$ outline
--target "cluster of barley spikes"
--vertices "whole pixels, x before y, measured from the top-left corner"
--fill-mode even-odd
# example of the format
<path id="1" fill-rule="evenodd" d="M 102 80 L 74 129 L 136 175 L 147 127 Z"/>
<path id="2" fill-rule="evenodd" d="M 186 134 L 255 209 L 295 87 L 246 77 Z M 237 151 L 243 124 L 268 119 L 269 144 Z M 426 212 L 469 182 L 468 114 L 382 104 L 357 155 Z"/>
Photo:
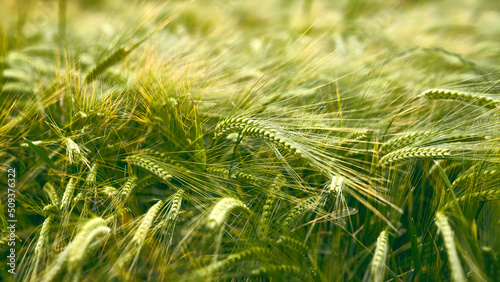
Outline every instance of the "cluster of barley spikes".
<path id="1" fill-rule="evenodd" d="M 0 223 L 0 281 L 500 281 L 500 46 L 500 8 L 497 0 L 483 1 L 473 8 L 470 1 L 343 1 L 310 0 L 288 1 L 134 1 L 0 0 L 0 160 L 2 180 Z M 10 167 L 17 169 L 16 220 L 16 274 L 5 272 L 8 247 L 6 170 Z"/>

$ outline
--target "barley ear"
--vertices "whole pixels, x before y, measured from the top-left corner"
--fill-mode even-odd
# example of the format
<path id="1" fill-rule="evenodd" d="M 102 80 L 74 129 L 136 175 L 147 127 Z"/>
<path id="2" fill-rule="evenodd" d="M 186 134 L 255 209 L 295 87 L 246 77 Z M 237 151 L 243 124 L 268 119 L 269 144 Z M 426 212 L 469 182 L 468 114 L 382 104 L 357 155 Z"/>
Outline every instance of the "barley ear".
<path id="1" fill-rule="evenodd" d="M 213 230 L 218 228 L 222 226 L 222 225 L 226 220 L 230 213 L 234 210 L 240 210 L 245 212 L 250 213 L 250 211 L 246 205 L 242 201 L 232 198 L 223 198 L 217 202 L 217 204 L 213 208 L 207 219 L 207 227 Z"/>
<path id="2" fill-rule="evenodd" d="M 379 282 L 383 281 L 385 274 L 385 262 L 387 257 L 388 249 L 388 231 L 382 231 L 377 239 L 377 242 L 373 258 L 371 264 L 370 269 L 369 282 Z"/>
<path id="3" fill-rule="evenodd" d="M 442 235 L 448 256 L 450 267 L 452 274 L 452 280 L 456 282 L 464 282 L 466 281 L 465 277 L 460 261 L 455 244 L 454 234 L 449 224 L 448 219 L 442 212 L 437 212 L 435 218 L 435 223 Z"/>

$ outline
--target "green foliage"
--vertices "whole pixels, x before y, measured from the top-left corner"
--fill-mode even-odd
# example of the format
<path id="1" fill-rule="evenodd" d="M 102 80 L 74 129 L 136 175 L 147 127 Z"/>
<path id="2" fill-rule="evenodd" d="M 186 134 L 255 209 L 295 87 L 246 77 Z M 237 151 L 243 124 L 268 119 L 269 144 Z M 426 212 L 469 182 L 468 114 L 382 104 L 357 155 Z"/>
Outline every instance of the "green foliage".
<path id="1" fill-rule="evenodd" d="M 16 168 L 17 273 L 0 272 L 1 281 L 177 281 L 444 281 L 499 281 L 500 241 L 500 62 L 498 1 L 482 1 L 474 7 L 467 1 L 261 1 L 130 1 L 0 1 L 0 167 L 5 184 L 8 167 Z M 0 212 L 0 261 L 9 253 L 8 213 Z M 0 203 L 7 209 L 7 189 L 0 190 Z"/>

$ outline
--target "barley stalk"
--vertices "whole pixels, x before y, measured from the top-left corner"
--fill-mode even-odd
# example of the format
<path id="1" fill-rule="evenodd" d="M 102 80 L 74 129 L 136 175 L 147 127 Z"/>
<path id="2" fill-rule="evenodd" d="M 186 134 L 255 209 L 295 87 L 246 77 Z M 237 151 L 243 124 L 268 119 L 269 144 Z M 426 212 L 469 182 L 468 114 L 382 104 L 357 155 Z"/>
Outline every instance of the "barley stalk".
<path id="1" fill-rule="evenodd" d="M 70 275 L 77 281 L 81 270 L 81 264 L 91 244 L 95 242 L 97 238 L 106 236 L 110 231 L 105 220 L 99 217 L 87 221 L 71 242 L 58 257 L 54 264 L 51 265 L 44 277 L 43 281 L 53 281 L 66 266 Z"/>
<path id="2" fill-rule="evenodd" d="M 435 223 L 439 230 L 442 234 L 447 252 L 450 266 L 452 274 L 452 280 L 456 282 L 464 282 L 466 281 L 465 277 L 460 261 L 455 244 L 454 235 L 447 218 L 442 212 L 437 212 L 435 218 Z"/>
<path id="3" fill-rule="evenodd" d="M 43 222 L 39 237 L 37 241 L 35 246 L 34 253 L 35 258 L 34 263 L 33 275 L 36 276 L 37 272 L 38 265 L 40 261 L 41 257 L 42 251 L 44 248 L 49 235 L 53 220 L 53 216 L 49 216 Z"/>
<path id="4" fill-rule="evenodd" d="M 280 136 L 278 134 L 275 130 L 262 128 L 254 126 L 247 126 L 242 132 L 243 135 L 260 138 L 269 142 L 277 146 L 286 150 L 299 157 L 303 156 L 301 151 L 294 145 Z"/>
<path id="5" fill-rule="evenodd" d="M 380 150 L 383 154 L 402 148 L 415 143 L 417 141 L 423 138 L 431 136 L 437 134 L 437 132 L 433 131 L 427 132 L 429 131 L 424 131 L 422 132 L 416 132 L 393 138 L 388 141 L 381 146 Z"/>
<path id="6" fill-rule="evenodd" d="M 380 159 L 379 164 L 383 166 L 395 162 L 399 162 L 414 159 L 439 158 L 443 158 L 451 155 L 449 149 L 445 149 L 430 147 L 414 147 L 416 148 L 401 149 L 390 153 L 386 155 Z"/>
<path id="7" fill-rule="evenodd" d="M 268 232 L 269 226 L 269 216 L 272 211 L 271 210 L 274 204 L 276 199 L 276 195 L 275 194 L 279 191 L 280 187 L 281 186 L 275 183 L 271 183 L 269 191 L 268 194 L 263 206 L 262 210 L 262 214 L 260 220 L 258 229 L 258 233 L 259 237 L 264 238 L 266 237 Z"/>
<path id="8" fill-rule="evenodd" d="M 154 161 L 145 158 L 140 156 L 134 155 L 133 156 L 129 156 L 127 159 L 130 163 L 143 168 L 149 171 L 160 178 L 161 179 L 168 182 L 172 177 L 168 172 Z"/>
<path id="9" fill-rule="evenodd" d="M 445 210 L 449 209 L 457 203 L 461 205 L 463 205 L 472 200 L 483 201 L 496 201 L 500 200 L 500 190 L 496 189 L 492 189 L 490 190 L 489 190 L 467 194 L 456 199 L 446 204 L 443 209 Z"/>
<path id="10" fill-rule="evenodd" d="M 475 172 L 473 171 L 467 172 L 456 178 L 452 184 L 453 187 L 458 187 L 464 185 L 464 183 L 471 181 L 476 178 L 482 181 L 491 177 L 493 177 L 500 174 L 500 171 L 496 170 L 485 170 L 487 171 Z"/>
<path id="11" fill-rule="evenodd" d="M 233 118 L 220 122 L 219 122 L 215 129 L 214 138 L 219 139 L 225 136 L 230 133 L 235 132 L 241 132 L 242 135 L 244 135 L 263 139 L 275 145 L 288 151 L 297 156 L 301 157 L 302 153 L 296 146 L 292 144 L 284 138 L 280 136 L 275 130 L 269 128 L 265 128 L 260 125 L 257 121 L 251 119 L 245 118 Z"/>
<path id="12" fill-rule="evenodd" d="M 377 237 L 377 242 L 376 247 L 370 268 L 370 272 L 369 281 L 374 282 L 379 282 L 383 281 L 385 274 L 385 262 L 387 257 L 388 249 L 388 232 L 384 230 L 380 233 L 378 239 Z"/>
<path id="13" fill-rule="evenodd" d="M 288 236 L 280 236 L 280 238 L 275 242 L 279 245 L 295 250 L 300 253 L 307 255 L 310 251 L 308 246 L 300 241 L 295 239 Z"/>
<path id="14" fill-rule="evenodd" d="M 61 206 L 59 197 L 56 192 L 54 187 L 51 182 L 47 182 L 44 186 L 43 189 L 47 194 L 53 205 L 57 206 Z"/>
<path id="15" fill-rule="evenodd" d="M 359 142 L 364 141 L 368 139 L 370 135 L 370 132 L 366 130 L 362 130 L 362 131 L 353 132 L 341 141 L 338 145 L 341 147 L 345 147 L 350 148 L 348 147 L 353 147 L 359 143 Z"/>
<path id="16" fill-rule="evenodd" d="M 423 92 L 422 95 L 429 100 L 453 100 L 468 103 L 473 105 L 480 106 L 491 109 L 495 109 L 500 107 L 500 101 L 487 97 L 465 92 L 449 90 L 439 89 L 430 89 Z"/>
<path id="17" fill-rule="evenodd" d="M 258 124 L 258 122 L 254 120 L 247 118 L 231 118 L 220 122 L 216 125 L 214 133 L 214 137 L 215 139 L 219 139 L 225 136 L 230 133 L 235 132 L 240 132 L 246 128 L 248 126 Z"/>
<path id="18" fill-rule="evenodd" d="M 95 228 L 87 230 L 82 235 L 83 230 L 75 237 L 73 245 L 70 252 L 68 256 L 68 272 L 73 274 L 73 280 L 77 280 L 79 278 L 84 260 L 90 250 L 92 245 L 96 246 L 98 244 L 111 232 L 110 227 L 104 226 L 107 222 L 103 220 L 103 226 L 96 226 Z"/>
<path id="19" fill-rule="evenodd" d="M 250 211 L 246 205 L 241 201 L 237 199 L 231 198 L 223 198 L 217 202 L 217 203 L 213 208 L 207 219 L 207 227 L 212 230 L 220 227 L 225 221 L 231 212 L 236 209 L 241 210 L 245 212 L 250 213 Z"/>
<path id="20" fill-rule="evenodd" d="M 231 178 L 231 179 L 235 179 L 242 182 L 247 183 L 251 185 L 260 186 L 263 184 L 263 181 L 252 175 L 239 171 L 232 171 Z M 207 172 L 216 175 L 220 176 L 228 180 L 229 170 L 222 168 L 207 167 Z"/>
<path id="21" fill-rule="evenodd" d="M 62 199 L 60 209 L 63 210 L 67 208 L 71 202 L 71 198 L 73 195 L 74 190 L 76 185 L 76 179 L 74 178 L 70 178 L 68 183 L 66 186 Z"/>
<path id="22" fill-rule="evenodd" d="M 129 196 L 132 191 L 136 186 L 138 178 L 134 175 L 130 177 L 129 178 L 124 184 L 121 188 L 120 191 L 121 198 L 122 198 L 124 202 Z"/>
<path id="23" fill-rule="evenodd" d="M 91 186 L 95 185 L 96 181 L 97 171 L 99 167 L 98 163 L 94 163 L 89 171 L 89 172 L 86 179 L 86 184 L 87 186 Z"/>
<path id="24" fill-rule="evenodd" d="M 201 277 L 205 277 L 220 269 L 225 268 L 238 262 L 240 262 L 253 257 L 272 257 L 272 252 L 265 248 L 259 247 L 252 247 L 238 253 L 229 255 L 226 259 L 213 263 L 206 267 L 201 269 L 194 274 L 190 279 L 194 280 L 194 277 L 201 279 Z"/>
<path id="25" fill-rule="evenodd" d="M 305 212 L 313 209 L 320 203 L 322 199 L 321 196 L 313 196 L 304 200 L 300 203 L 291 209 L 290 211 L 283 222 L 283 226 L 284 230 L 288 230 L 291 228 L 291 224 L 301 215 Z"/>
<path id="26" fill-rule="evenodd" d="M 130 53 L 130 50 L 125 50 L 125 48 L 124 47 L 120 47 L 107 57 L 103 60 L 96 64 L 96 66 L 90 71 L 89 71 L 85 77 L 85 81 L 86 83 L 90 83 L 107 69 L 123 59 Z"/>
<path id="27" fill-rule="evenodd" d="M 149 208 L 148 212 L 146 214 L 143 218 L 132 239 L 132 242 L 137 246 L 141 246 L 143 243 L 151 227 L 151 226 L 157 215 L 162 206 L 163 206 L 164 202 L 160 200 L 156 204 Z"/>
<path id="28" fill-rule="evenodd" d="M 308 277 L 307 273 L 306 273 L 298 267 L 294 265 L 284 265 L 286 264 L 278 265 L 274 265 L 270 264 L 251 271 L 250 274 L 253 276 L 271 276 L 278 275 L 282 277 L 286 274 L 293 274 L 305 277 Z"/>
<path id="29" fill-rule="evenodd" d="M 167 216 L 164 220 L 164 226 L 168 226 L 169 223 L 174 222 L 177 218 L 179 214 L 181 207 L 183 197 L 185 193 L 184 189 L 180 189 L 173 195 L 171 206 Z"/>

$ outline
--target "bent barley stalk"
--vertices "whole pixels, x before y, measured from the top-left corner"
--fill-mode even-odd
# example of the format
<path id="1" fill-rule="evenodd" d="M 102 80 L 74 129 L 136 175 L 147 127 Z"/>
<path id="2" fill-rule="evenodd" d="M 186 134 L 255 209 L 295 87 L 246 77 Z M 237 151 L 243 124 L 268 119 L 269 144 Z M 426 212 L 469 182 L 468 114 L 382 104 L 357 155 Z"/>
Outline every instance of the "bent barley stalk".
<path id="1" fill-rule="evenodd" d="M 231 198 L 223 198 L 217 202 L 217 203 L 212 209 L 207 219 L 207 223 L 206 224 L 208 228 L 213 230 L 218 228 L 222 226 L 222 225 L 226 220 L 230 213 L 234 210 L 240 210 L 250 214 L 250 211 L 246 205 L 241 201 L 237 199 Z"/>
<path id="2" fill-rule="evenodd" d="M 245 183 L 256 186 L 260 186 L 264 184 L 262 180 L 252 175 L 239 171 L 232 171 L 231 178 L 231 179 L 235 179 L 244 183 Z M 207 170 L 208 173 L 219 176 L 226 179 L 229 179 L 229 170 L 222 168 L 208 167 Z"/>
<path id="3" fill-rule="evenodd" d="M 453 281 L 458 282 L 464 282 L 466 281 L 465 277 L 460 261 L 455 244 L 454 234 L 448 222 L 448 218 L 441 212 L 437 212 L 435 218 L 435 223 L 439 230 L 442 234 L 444 242 L 448 256 Z"/>
<path id="4" fill-rule="evenodd" d="M 462 196 L 446 204 L 443 209 L 446 210 L 450 209 L 451 207 L 456 206 L 455 203 L 457 203 L 460 205 L 464 205 L 468 202 L 471 201 L 496 201 L 500 200 L 500 190 L 496 189 L 492 189 L 490 190 L 483 191 L 479 192 L 476 192 Z"/>
<path id="5" fill-rule="evenodd" d="M 420 139 L 431 136 L 436 134 L 438 133 L 434 131 L 428 132 L 429 131 L 425 131 L 423 132 L 416 132 L 404 135 L 399 137 L 393 138 L 388 141 L 381 146 L 380 150 L 383 154 L 402 148 L 407 146 L 413 144 Z"/>
<path id="6" fill-rule="evenodd" d="M 249 136 L 263 139 L 289 152 L 298 157 L 303 157 L 302 153 L 299 149 L 284 138 L 280 136 L 275 130 L 262 128 L 254 126 L 247 126 L 242 132 L 242 136 Z"/>
<path id="7" fill-rule="evenodd" d="M 68 255 L 68 272 L 73 274 L 73 280 L 78 281 L 81 274 L 83 262 L 86 257 L 91 249 L 101 243 L 105 237 L 107 237 L 111 230 L 108 226 L 98 226 L 93 229 L 86 230 L 81 236 L 77 235 L 73 241 L 74 247 L 73 245 L 70 252 Z"/>
<path id="8" fill-rule="evenodd" d="M 107 226 L 107 223 L 103 218 L 97 217 L 87 221 L 80 230 L 71 242 L 63 251 L 52 265 L 48 269 L 42 281 L 54 281 L 59 275 L 64 268 L 67 268 L 69 274 L 74 280 L 78 281 L 83 261 L 91 245 L 96 242 L 101 242 L 103 238 L 109 234 L 110 230 Z"/>
<path id="9" fill-rule="evenodd" d="M 264 127 L 256 121 L 246 118 L 233 118 L 221 122 L 216 126 L 214 136 L 215 139 L 219 139 L 225 136 L 230 133 L 235 132 L 240 132 L 244 136 L 252 136 L 250 137 L 260 138 L 278 146 L 278 147 L 286 150 L 297 156 L 302 157 L 302 153 L 296 146 L 292 144 L 283 137 L 279 136 L 279 133 L 275 130 L 270 128 Z"/>
<path id="10" fill-rule="evenodd" d="M 107 57 L 103 60 L 96 64 L 96 65 L 92 70 L 88 72 L 84 79 L 86 83 L 90 83 L 106 70 L 110 67 L 112 66 L 126 57 L 130 52 L 129 50 L 125 50 L 125 48 L 124 47 L 120 47 Z"/>
<path id="11" fill-rule="evenodd" d="M 85 184 L 87 185 L 85 186 L 91 186 L 95 185 L 96 181 L 97 171 L 98 171 L 99 165 L 98 163 L 94 163 L 89 171 Z"/>
<path id="12" fill-rule="evenodd" d="M 120 197 L 124 200 L 122 201 L 126 201 L 134 188 L 136 187 L 137 181 L 138 180 L 137 176 L 134 175 L 130 177 L 129 178 L 121 188 L 120 191 Z"/>
<path id="13" fill-rule="evenodd" d="M 54 187 L 51 182 L 47 182 L 44 186 L 43 189 L 47 194 L 53 205 L 57 206 L 58 207 L 61 205 L 59 197 L 56 192 Z"/>
<path id="14" fill-rule="evenodd" d="M 313 209 L 317 207 L 320 203 L 323 197 L 319 196 L 313 196 L 304 200 L 293 208 L 290 211 L 286 217 L 282 224 L 284 232 L 285 231 L 291 230 L 291 226 L 297 219 L 300 216 L 305 212 Z"/>
<path id="15" fill-rule="evenodd" d="M 275 276 L 277 275 L 283 277 L 284 275 L 288 275 L 292 274 L 297 275 L 303 277 L 308 277 L 308 274 L 298 267 L 294 265 L 284 265 L 286 264 L 278 265 L 272 265 L 270 264 L 251 271 L 250 274 L 252 276 Z"/>
<path id="16" fill-rule="evenodd" d="M 131 156 L 129 156 L 126 160 L 130 162 L 130 163 L 143 168 L 149 171 L 164 181 L 169 182 L 172 177 L 172 175 L 170 174 L 163 168 L 154 161 L 152 160 L 147 159 L 143 157 L 135 155 Z"/>
<path id="17" fill-rule="evenodd" d="M 149 208 L 148 212 L 146 214 L 142 220 L 134 235 L 132 239 L 132 243 L 139 247 L 140 245 L 141 247 L 151 227 L 153 222 L 162 206 L 163 206 L 164 202 L 160 200 L 156 204 Z"/>
<path id="18" fill-rule="evenodd" d="M 276 200 L 276 195 L 277 193 L 280 189 L 280 185 L 276 183 L 272 183 L 269 190 L 268 191 L 267 196 L 262 209 L 262 213 L 259 224 L 257 234 L 258 232 L 258 236 L 262 238 L 266 238 L 269 228 L 269 216 L 272 211 L 271 210 Z"/>
<path id="19" fill-rule="evenodd" d="M 467 183 L 476 179 L 482 182 L 500 174 L 500 170 L 489 170 L 478 172 L 472 170 L 468 172 L 467 172 L 456 178 L 452 184 L 452 187 L 459 187 Z"/>
<path id="20" fill-rule="evenodd" d="M 370 131 L 366 130 L 364 130 L 360 131 L 354 132 L 349 135 L 340 142 L 339 142 L 338 146 L 343 147 L 350 148 L 348 147 L 353 147 L 359 143 L 366 140 L 370 137 Z"/>
<path id="21" fill-rule="evenodd" d="M 220 269 L 226 268 L 236 263 L 241 262 L 250 258 L 257 257 L 264 257 L 262 258 L 270 257 L 273 255 L 271 251 L 265 248 L 259 247 L 253 247 L 241 252 L 229 255 L 226 259 L 213 263 L 204 268 L 197 271 L 193 276 L 185 280 L 194 280 L 196 276 L 199 280 L 201 277 L 205 277 L 211 274 Z"/>
<path id="22" fill-rule="evenodd" d="M 70 178 L 68 183 L 66 186 L 62 199 L 60 209 L 63 210 L 64 210 L 69 207 L 69 206 L 71 202 L 71 198 L 73 195 L 74 190 L 76 185 L 76 179 L 74 178 Z"/>
<path id="23" fill-rule="evenodd" d="M 42 252 L 45 247 L 49 235 L 53 220 L 53 216 L 49 216 L 43 222 L 39 237 L 37 241 L 35 246 L 34 253 L 35 258 L 34 261 L 33 278 L 37 275 L 37 271 L 38 265 L 41 259 Z"/>
<path id="24" fill-rule="evenodd" d="M 280 237 L 276 242 L 277 244 L 293 250 L 306 256 L 310 251 L 309 247 L 305 244 L 295 239 L 288 236 L 280 236 Z"/>
<path id="25" fill-rule="evenodd" d="M 385 271 L 385 262 L 387 257 L 388 249 L 388 231 L 382 231 L 377 239 L 376 247 L 370 268 L 370 272 L 369 281 L 374 282 L 379 282 L 384 281 Z"/>
<path id="26" fill-rule="evenodd" d="M 437 148 L 431 147 L 417 147 L 415 148 L 401 149 L 390 153 L 381 158 L 378 164 L 382 166 L 395 162 L 400 162 L 409 160 L 413 159 L 440 158 L 444 158 L 451 155 L 450 150 L 446 149 Z"/>
<path id="27" fill-rule="evenodd" d="M 258 124 L 258 122 L 249 118 L 229 118 L 218 123 L 215 128 L 214 133 L 214 137 L 215 139 L 219 139 L 224 137 L 230 133 L 235 132 L 240 132 L 246 128 L 246 127 Z"/>
<path id="28" fill-rule="evenodd" d="M 495 109 L 500 107 L 500 101 L 487 97 L 465 92 L 449 90 L 439 89 L 430 89 L 423 92 L 422 95 L 429 100 L 453 100 L 468 103 L 473 105 L 480 106 L 491 109 Z"/>
<path id="29" fill-rule="evenodd" d="M 167 227 L 173 222 L 175 222 L 178 216 L 180 211 L 183 198 L 185 192 L 183 189 L 179 189 L 173 196 L 171 206 L 169 211 L 163 222 L 165 227 Z"/>

